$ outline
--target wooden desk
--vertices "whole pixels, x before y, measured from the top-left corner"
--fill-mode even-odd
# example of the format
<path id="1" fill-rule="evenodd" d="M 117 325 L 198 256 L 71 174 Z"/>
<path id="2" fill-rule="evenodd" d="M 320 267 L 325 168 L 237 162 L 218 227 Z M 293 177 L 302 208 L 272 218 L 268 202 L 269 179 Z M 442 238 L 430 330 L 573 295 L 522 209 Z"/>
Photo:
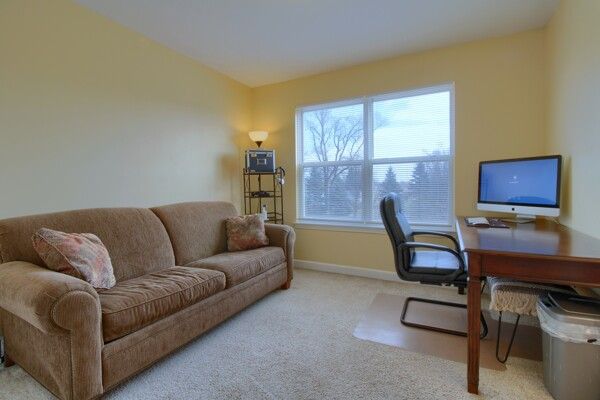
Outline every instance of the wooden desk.
<path id="1" fill-rule="evenodd" d="M 488 228 L 475 228 L 467 226 L 463 217 L 458 217 L 456 225 L 460 246 L 468 254 L 468 391 L 477 395 L 479 380 L 481 281 L 485 276 L 492 276 L 513 278 L 518 280 L 573 285 L 600 287 L 600 240 L 583 234 L 550 220 L 540 219 L 528 224 L 509 224 L 512 229 Z"/>

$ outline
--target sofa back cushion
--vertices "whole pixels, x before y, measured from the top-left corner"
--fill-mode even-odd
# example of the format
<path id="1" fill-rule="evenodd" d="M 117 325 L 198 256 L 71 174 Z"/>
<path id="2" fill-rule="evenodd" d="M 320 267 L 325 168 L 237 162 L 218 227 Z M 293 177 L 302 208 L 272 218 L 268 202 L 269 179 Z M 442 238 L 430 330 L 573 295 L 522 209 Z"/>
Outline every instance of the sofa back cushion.
<path id="1" fill-rule="evenodd" d="M 175 265 L 173 250 L 165 228 L 153 212 L 148 209 L 132 208 L 107 208 L 70 211 L 5 219 L 0 221 L 0 263 L 15 261 L 24 261 L 43 266 L 43 262 L 32 246 L 32 235 L 42 227 L 72 233 L 91 233 L 98 236 L 107 249 L 112 263 L 117 282 L 140 276 L 144 274 L 171 267 Z"/>
<path id="2" fill-rule="evenodd" d="M 225 222 L 227 218 L 237 215 L 237 211 L 231 203 L 223 202 L 188 202 L 157 207 L 152 209 L 164 224 L 171 239 L 177 265 L 182 265 L 223 252 L 227 251 L 226 227 Z"/>

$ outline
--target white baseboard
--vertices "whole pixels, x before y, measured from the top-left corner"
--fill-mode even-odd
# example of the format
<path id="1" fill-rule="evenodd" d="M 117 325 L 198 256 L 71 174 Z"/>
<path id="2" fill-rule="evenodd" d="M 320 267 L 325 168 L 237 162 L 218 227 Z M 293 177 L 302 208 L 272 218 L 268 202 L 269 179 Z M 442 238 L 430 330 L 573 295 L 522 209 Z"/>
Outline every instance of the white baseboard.
<path id="1" fill-rule="evenodd" d="M 319 271 L 321 272 L 334 273 L 345 275 L 390 281 L 406 284 L 415 285 L 421 285 L 421 282 L 405 281 L 400 279 L 395 271 L 393 272 L 367 268 L 326 263 L 304 260 L 294 259 L 294 265 L 296 268 Z M 456 290 L 456 288 L 449 286 L 436 286 L 434 287 L 438 288 Z"/>
<path id="2" fill-rule="evenodd" d="M 294 259 L 294 266 L 298 268 L 338 274 L 349 275 L 381 280 L 399 282 L 401 281 L 395 272 L 379 270 L 374 269 L 325 263 L 312 261 Z"/>

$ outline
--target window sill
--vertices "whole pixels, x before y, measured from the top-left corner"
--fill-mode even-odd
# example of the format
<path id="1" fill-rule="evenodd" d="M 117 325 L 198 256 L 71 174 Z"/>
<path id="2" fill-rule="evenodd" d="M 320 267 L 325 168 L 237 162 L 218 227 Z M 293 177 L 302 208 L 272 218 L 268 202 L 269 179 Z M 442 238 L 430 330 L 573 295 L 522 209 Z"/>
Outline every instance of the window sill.
<path id="1" fill-rule="evenodd" d="M 293 224 L 294 228 L 302 230 L 319 230 L 343 232 L 366 233 L 388 235 L 382 224 L 356 224 L 340 222 L 318 221 L 298 221 Z M 447 233 L 454 233 L 455 231 L 454 226 L 424 225 L 415 225 L 411 227 L 416 231 L 422 231 L 426 230 L 431 231 L 437 231 Z"/>

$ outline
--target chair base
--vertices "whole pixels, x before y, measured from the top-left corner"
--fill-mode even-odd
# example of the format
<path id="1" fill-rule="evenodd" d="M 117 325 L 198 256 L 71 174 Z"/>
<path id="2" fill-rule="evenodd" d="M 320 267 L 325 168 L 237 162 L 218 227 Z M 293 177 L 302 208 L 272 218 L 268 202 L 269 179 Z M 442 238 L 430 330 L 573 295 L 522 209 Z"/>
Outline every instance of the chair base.
<path id="1" fill-rule="evenodd" d="M 405 302 L 402 312 L 400 321 L 403 325 L 443 333 L 466 337 L 467 336 L 467 332 L 426 325 L 405 321 L 409 303 L 413 301 L 418 302 L 432 304 L 465 309 L 468 307 L 464 304 L 443 301 L 412 297 L 408 297 Z M 488 333 L 488 326 L 483 314 L 481 312 L 480 317 L 483 330 L 479 338 L 482 339 L 486 337 Z"/>

